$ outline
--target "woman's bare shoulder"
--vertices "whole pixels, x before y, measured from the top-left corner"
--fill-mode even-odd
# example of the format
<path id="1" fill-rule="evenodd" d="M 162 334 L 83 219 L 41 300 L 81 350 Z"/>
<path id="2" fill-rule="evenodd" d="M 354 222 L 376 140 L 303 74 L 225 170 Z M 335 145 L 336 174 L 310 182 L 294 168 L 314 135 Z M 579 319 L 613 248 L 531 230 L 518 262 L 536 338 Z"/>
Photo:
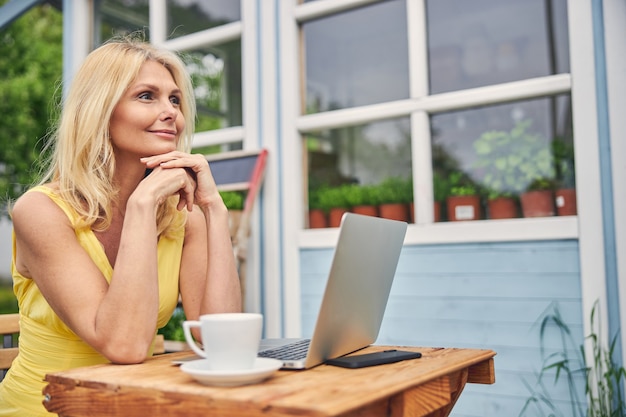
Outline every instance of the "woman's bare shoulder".
<path id="1" fill-rule="evenodd" d="M 11 217 L 15 226 L 18 227 L 23 223 L 34 224 L 42 222 L 58 221 L 64 219 L 67 221 L 67 218 L 60 207 L 43 191 L 32 190 L 20 196 L 14 204 L 11 210 Z M 42 186 L 52 191 L 56 190 L 54 185 L 47 185 Z"/>

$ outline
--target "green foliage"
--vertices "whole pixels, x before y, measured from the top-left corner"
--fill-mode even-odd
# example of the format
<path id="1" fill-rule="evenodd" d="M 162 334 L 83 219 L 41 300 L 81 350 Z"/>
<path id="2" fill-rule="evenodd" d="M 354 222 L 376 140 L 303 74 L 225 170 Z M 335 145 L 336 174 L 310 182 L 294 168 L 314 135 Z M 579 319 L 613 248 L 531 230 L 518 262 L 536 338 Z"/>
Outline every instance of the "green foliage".
<path id="1" fill-rule="evenodd" d="M 0 124 L 0 200 L 17 198 L 30 185 L 35 182 L 38 175 L 37 162 L 45 144 L 44 138 L 54 122 L 50 120 L 50 111 L 54 104 L 57 87 L 62 75 L 62 17 L 60 12 L 49 5 L 41 5 L 33 8 L 0 32 L 0 109 L 4 122 Z M 0 0 L 0 4 L 6 3 Z"/>
<path id="2" fill-rule="evenodd" d="M 462 196 L 477 195 L 479 192 L 478 188 L 471 178 L 469 178 L 464 172 L 456 171 L 449 174 L 448 179 L 450 188 L 449 189 L 449 195 L 454 196 Z"/>
<path id="3" fill-rule="evenodd" d="M 309 210 L 317 210 L 322 209 L 321 201 L 320 200 L 320 189 L 318 188 L 310 188 L 308 194 L 308 198 Z"/>
<path id="4" fill-rule="evenodd" d="M 0 284 L 0 314 L 9 313 L 14 313 L 18 312 L 18 304 L 12 286 L 9 284 Z"/>
<path id="5" fill-rule="evenodd" d="M 557 305 L 552 305 L 552 312 L 545 315 L 540 325 L 540 336 L 542 352 L 545 358 L 543 366 L 537 378 L 535 389 L 524 381 L 531 392 L 531 396 L 526 402 L 519 415 L 523 416 L 534 408 L 535 413 L 558 417 L 572 416 L 585 417 L 626 417 L 626 402 L 622 395 L 622 388 L 626 378 L 626 370 L 613 361 L 618 334 L 614 338 L 607 350 L 601 343 L 601 337 L 595 330 L 598 303 L 596 300 L 590 316 L 591 334 L 585 338 L 591 345 L 591 355 L 593 362 L 588 366 L 585 361 L 586 353 L 584 344 L 577 347 L 574 342 L 569 328 L 561 316 Z M 570 402 L 566 410 L 560 409 L 558 403 L 552 399 L 546 387 L 545 380 L 549 372 L 555 375 L 553 383 L 555 385 L 564 377 L 570 396 Z M 556 327 L 561 344 L 560 350 L 545 357 L 544 342 L 548 337 L 547 332 L 552 326 Z M 586 404 L 579 396 L 575 382 L 576 376 L 582 376 L 585 381 Z"/>
<path id="6" fill-rule="evenodd" d="M 350 205 L 346 198 L 345 190 L 343 186 L 331 187 L 323 186 L 318 189 L 318 197 L 319 207 L 326 212 L 328 212 L 333 208 L 342 208 L 349 209 Z"/>
<path id="7" fill-rule="evenodd" d="M 407 179 L 396 177 L 389 177 L 380 183 L 377 189 L 379 193 L 379 200 L 381 204 L 390 203 L 409 203 L 413 201 L 413 190 L 411 177 Z"/>
<path id="8" fill-rule="evenodd" d="M 220 194 L 228 210 L 243 210 L 244 202 L 244 197 L 241 192 L 233 191 L 221 191 Z"/>
<path id="9" fill-rule="evenodd" d="M 181 307 L 177 307 L 174 312 L 172 316 L 168 322 L 163 328 L 159 329 L 158 333 L 163 335 L 165 340 L 185 341 L 184 332 L 183 334 L 182 324 L 186 319 L 185 313 Z"/>
<path id="10" fill-rule="evenodd" d="M 474 166 L 483 172 L 482 184 L 488 189 L 488 198 L 494 198 L 500 196 L 514 196 L 528 189 L 531 183 L 535 188 L 539 186 L 551 186 L 547 182 L 554 178 L 553 158 L 549 144 L 540 134 L 528 131 L 532 124 L 532 120 L 524 120 L 517 123 L 509 132 L 503 131 L 488 131 L 484 133 L 474 143 L 474 148 L 478 158 Z"/>
<path id="11" fill-rule="evenodd" d="M 433 195 L 434 201 L 443 202 L 446 200 L 450 193 L 450 182 L 448 178 L 438 172 L 433 172 Z"/>
<path id="12" fill-rule="evenodd" d="M 564 139 L 560 138 L 556 138 L 551 142 L 555 169 L 556 181 L 556 185 L 561 188 L 571 188 L 575 187 L 575 173 L 574 146 L 570 143 L 566 143 Z"/>
<path id="13" fill-rule="evenodd" d="M 352 207 L 368 205 L 378 205 L 380 202 L 380 198 L 378 190 L 378 187 L 370 185 L 346 184 L 341 187 L 348 205 Z"/>

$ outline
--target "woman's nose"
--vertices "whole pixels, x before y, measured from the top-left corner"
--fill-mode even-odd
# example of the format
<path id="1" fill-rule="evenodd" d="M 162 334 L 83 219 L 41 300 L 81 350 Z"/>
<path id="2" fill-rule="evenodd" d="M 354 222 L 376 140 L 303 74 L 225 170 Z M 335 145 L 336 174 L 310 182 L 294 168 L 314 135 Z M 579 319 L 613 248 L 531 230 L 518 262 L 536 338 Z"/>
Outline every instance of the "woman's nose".
<path id="1" fill-rule="evenodd" d="M 166 120 L 171 118 L 171 119 L 175 121 L 178 114 L 178 111 L 176 107 L 168 100 L 164 105 L 162 111 L 159 116 L 160 121 L 161 120 Z"/>

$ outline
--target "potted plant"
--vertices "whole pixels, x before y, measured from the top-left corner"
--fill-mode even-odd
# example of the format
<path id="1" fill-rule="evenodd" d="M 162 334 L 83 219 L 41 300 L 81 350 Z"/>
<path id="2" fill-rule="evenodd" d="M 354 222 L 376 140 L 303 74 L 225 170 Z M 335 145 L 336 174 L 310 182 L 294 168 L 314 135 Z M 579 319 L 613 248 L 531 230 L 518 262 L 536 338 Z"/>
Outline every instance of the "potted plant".
<path id="1" fill-rule="evenodd" d="M 378 216 L 378 193 L 374 186 L 370 185 L 350 184 L 343 185 L 346 200 L 350 207 L 352 212 L 359 214 L 374 216 L 374 217 Z"/>
<path id="2" fill-rule="evenodd" d="M 228 226 L 230 230 L 230 237 L 235 236 L 239 227 L 239 223 L 241 220 L 241 214 L 243 211 L 243 193 L 238 191 L 220 191 L 224 204 L 228 210 Z"/>
<path id="3" fill-rule="evenodd" d="M 522 210 L 524 217 L 542 217 L 553 216 L 555 215 L 554 192 L 554 179 L 539 177 L 532 181 L 525 192 L 521 194 L 520 199 Z"/>
<path id="4" fill-rule="evenodd" d="M 413 201 L 412 184 L 410 180 L 397 177 L 389 177 L 379 184 L 377 188 L 379 195 L 379 211 L 380 217 L 396 220 L 405 221 L 409 222 L 409 204 Z"/>
<path id="5" fill-rule="evenodd" d="M 527 131 L 532 124 L 532 120 L 521 120 L 509 131 L 489 131 L 482 134 L 474 143 L 477 159 L 474 165 L 481 177 L 481 183 L 487 191 L 487 198 L 491 218 L 506 218 L 517 217 L 517 206 L 514 198 L 519 195 L 522 202 L 522 211 L 526 217 L 551 214 L 535 210 L 529 207 L 529 201 L 542 194 L 544 198 L 551 198 L 549 185 L 544 182 L 553 177 L 552 156 L 545 140 L 541 135 Z M 544 193 L 537 193 L 543 185 L 549 189 L 543 189 Z M 504 213 L 497 211 L 505 207 L 508 211 Z M 527 196 L 526 192 L 533 192 L 532 196 Z"/>
<path id="6" fill-rule="evenodd" d="M 555 138 L 552 142 L 552 151 L 554 158 L 555 174 L 556 178 L 555 189 L 555 202 L 558 216 L 577 215 L 577 207 L 575 181 L 574 146 L 570 143 L 566 143 L 562 138 Z"/>
<path id="7" fill-rule="evenodd" d="M 433 189 L 434 211 L 434 221 L 437 222 L 441 221 L 442 205 L 445 203 L 450 191 L 450 185 L 447 177 L 439 172 L 435 171 L 433 174 Z"/>
<path id="8" fill-rule="evenodd" d="M 481 218 L 481 208 L 479 191 L 477 185 L 463 172 L 459 171 L 455 171 L 449 174 L 448 179 L 450 187 L 448 197 L 446 198 L 448 219 L 449 221 L 476 220 Z"/>
<path id="9" fill-rule="evenodd" d="M 326 228 L 328 225 L 327 213 L 325 212 L 321 203 L 320 198 L 321 191 L 319 187 L 315 188 L 309 189 L 308 204 L 309 204 L 308 217 L 309 222 L 308 223 L 308 228 Z"/>
<path id="10" fill-rule="evenodd" d="M 319 200 L 320 206 L 328 215 L 328 227 L 339 227 L 340 225 L 343 214 L 348 211 L 350 206 L 346 199 L 345 192 L 345 188 L 342 186 L 337 186 L 331 187 L 325 186 L 319 189 Z"/>

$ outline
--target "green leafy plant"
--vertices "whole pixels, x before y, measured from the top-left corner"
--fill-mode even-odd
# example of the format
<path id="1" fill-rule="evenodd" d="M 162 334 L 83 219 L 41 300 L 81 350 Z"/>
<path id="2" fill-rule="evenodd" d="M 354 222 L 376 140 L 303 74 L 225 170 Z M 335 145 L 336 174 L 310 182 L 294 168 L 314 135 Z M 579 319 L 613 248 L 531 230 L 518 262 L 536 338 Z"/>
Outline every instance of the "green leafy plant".
<path id="1" fill-rule="evenodd" d="M 559 188 L 575 188 L 575 173 L 574 150 L 573 144 L 567 143 L 561 138 L 555 138 L 551 144 L 552 153 L 554 158 L 555 175 L 556 183 L 555 185 Z"/>
<path id="2" fill-rule="evenodd" d="M 310 188 L 308 194 L 308 200 L 309 210 L 321 210 L 322 206 L 320 200 L 320 189 L 318 188 Z"/>
<path id="3" fill-rule="evenodd" d="M 349 209 L 350 205 L 346 199 L 345 190 L 343 186 L 330 187 L 326 186 L 323 186 L 318 189 L 319 207 L 323 210 L 328 213 L 332 208 L 340 208 Z"/>
<path id="4" fill-rule="evenodd" d="M 370 205 L 374 206 L 379 204 L 380 198 L 377 187 L 372 185 L 346 184 L 342 188 L 347 204 L 351 207 Z"/>
<path id="5" fill-rule="evenodd" d="M 595 332 L 595 327 L 598 304 L 597 300 L 592 309 L 590 320 L 592 333 L 585 338 L 590 342 L 593 361 L 588 367 L 585 361 L 586 354 L 585 345 L 576 346 L 569 328 L 561 316 L 556 303 L 551 306 L 552 311 L 544 315 L 540 328 L 541 347 L 544 358 L 544 364 L 538 375 L 535 387 L 531 387 L 528 383 L 524 381 L 531 394 L 518 416 L 523 416 L 532 409 L 541 414 L 557 417 L 563 416 L 582 417 L 626 417 L 626 404 L 622 395 L 622 388 L 626 375 L 625 369 L 614 362 L 613 358 L 618 335 L 615 336 L 607 349 L 601 344 L 601 335 Z M 545 380 L 549 373 L 554 373 L 554 386 L 564 377 L 570 396 L 570 402 L 567 410 L 562 410 L 550 396 Z M 561 343 L 561 350 L 546 356 L 544 344 L 548 329 L 556 327 Z M 584 377 L 586 403 L 581 399 L 575 381 L 578 376 Z"/>
<path id="6" fill-rule="evenodd" d="M 549 187 L 544 189 L 550 189 L 555 175 L 550 144 L 538 133 L 531 132 L 532 121 L 527 119 L 519 122 L 509 131 L 486 131 L 473 144 L 477 157 L 474 167 L 482 171 L 483 175 L 481 181 L 487 191 L 488 198 L 494 198 L 502 196 L 514 196 L 527 190 L 532 183 L 535 190 L 542 186 Z"/>
<path id="7" fill-rule="evenodd" d="M 18 312 L 18 303 L 15 294 L 14 294 L 12 285 L 0 283 L 0 313 L 14 313 Z"/>
<path id="8" fill-rule="evenodd" d="M 444 202 L 450 193 L 450 183 L 447 177 L 438 172 L 433 172 L 433 197 L 434 201 Z"/>
<path id="9" fill-rule="evenodd" d="M 526 191 L 534 191 L 551 190 L 555 189 L 556 185 L 556 181 L 554 179 L 546 178 L 536 178 L 527 186 Z"/>
<path id="10" fill-rule="evenodd" d="M 163 335 L 165 340 L 185 341 L 182 324 L 186 319 L 185 313 L 182 308 L 178 307 L 174 311 L 172 316 L 168 322 L 163 328 L 159 329 L 158 333 Z"/>
<path id="11" fill-rule="evenodd" d="M 407 204 L 413 201 L 413 193 L 412 180 L 396 177 L 389 177 L 380 183 L 377 188 L 379 195 L 379 204 L 392 204 L 394 203 Z"/>
<path id="12" fill-rule="evenodd" d="M 244 202 L 243 194 L 241 192 L 233 191 L 221 191 L 220 194 L 228 210 L 243 210 Z"/>
<path id="13" fill-rule="evenodd" d="M 463 172 L 459 171 L 455 171 L 450 173 L 448 177 L 449 185 L 449 196 L 464 196 L 475 195 L 479 194 L 479 190 L 477 186 L 472 179 Z"/>

